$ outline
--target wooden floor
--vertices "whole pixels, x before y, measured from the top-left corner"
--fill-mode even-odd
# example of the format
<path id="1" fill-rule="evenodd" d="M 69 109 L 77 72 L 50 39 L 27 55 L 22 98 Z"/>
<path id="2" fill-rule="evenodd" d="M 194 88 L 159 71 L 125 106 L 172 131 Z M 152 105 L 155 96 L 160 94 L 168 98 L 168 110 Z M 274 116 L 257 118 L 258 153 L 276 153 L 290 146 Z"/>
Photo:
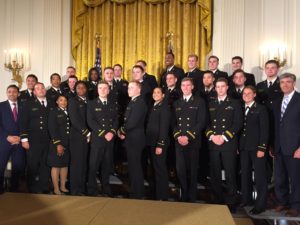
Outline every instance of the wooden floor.
<path id="1" fill-rule="evenodd" d="M 0 196 L 0 224 L 3 225 L 53 225 L 97 225 L 101 224 L 110 225 L 201 225 L 232 225 L 236 224 L 245 225 L 251 224 L 248 219 L 236 219 L 234 220 L 227 207 L 222 205 L 199 204 L 172 202 L 167 202 L 144 200 L 136 200 L 96 197 L 82 197 L 28 194 L 6 193 Z"/>

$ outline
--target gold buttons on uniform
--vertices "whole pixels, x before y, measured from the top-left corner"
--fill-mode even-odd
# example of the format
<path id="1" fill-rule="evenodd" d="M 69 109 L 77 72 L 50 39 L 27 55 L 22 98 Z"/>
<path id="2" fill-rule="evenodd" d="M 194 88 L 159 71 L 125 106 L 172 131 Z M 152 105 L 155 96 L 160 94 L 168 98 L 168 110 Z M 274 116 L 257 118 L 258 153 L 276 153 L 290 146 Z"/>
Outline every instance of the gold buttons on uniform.
<path id="1" fill-rule="evenodd" d="M 224 122 L 227 120 L 223 119 L 221 120 Z"/>
<path id="2" fill-rule="evenodd" d="M 44 127 L 40 127 L 41 131 L 43 128 Z"/>
<path id="3" fill-rule="evenodd" d="M 225 128 L 225 126 L 222 126 L 222 128 Z"/>

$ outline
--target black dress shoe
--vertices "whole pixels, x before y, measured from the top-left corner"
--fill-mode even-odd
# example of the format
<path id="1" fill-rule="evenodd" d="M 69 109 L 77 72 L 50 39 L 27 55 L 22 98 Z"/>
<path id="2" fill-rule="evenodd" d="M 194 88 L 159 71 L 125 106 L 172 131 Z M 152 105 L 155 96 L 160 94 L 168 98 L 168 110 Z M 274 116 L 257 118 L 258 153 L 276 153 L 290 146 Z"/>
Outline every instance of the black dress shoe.
<path id="1" fill-rule="evenodd" d="M 257 215 L 262 213 L 266 210 L 264 209 L 260 209 L 252 208 L 249 212 L 250 214 Z"/>

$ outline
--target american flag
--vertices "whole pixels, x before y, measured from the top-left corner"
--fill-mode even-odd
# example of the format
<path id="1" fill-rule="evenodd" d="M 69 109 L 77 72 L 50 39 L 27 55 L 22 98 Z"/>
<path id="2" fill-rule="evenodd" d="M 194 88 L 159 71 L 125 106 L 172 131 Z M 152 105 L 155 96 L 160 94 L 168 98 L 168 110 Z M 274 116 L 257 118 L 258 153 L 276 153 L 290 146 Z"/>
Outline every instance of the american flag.
<path id="1" fill-rule="evenodd" d="M 100 81 L 102 78 L 102 73 L 101 58 L 101 50 L 99 45 L 97 43 L 96 51 L 95 62 L 94 67 L 98 69 L 100 77 Z"/>

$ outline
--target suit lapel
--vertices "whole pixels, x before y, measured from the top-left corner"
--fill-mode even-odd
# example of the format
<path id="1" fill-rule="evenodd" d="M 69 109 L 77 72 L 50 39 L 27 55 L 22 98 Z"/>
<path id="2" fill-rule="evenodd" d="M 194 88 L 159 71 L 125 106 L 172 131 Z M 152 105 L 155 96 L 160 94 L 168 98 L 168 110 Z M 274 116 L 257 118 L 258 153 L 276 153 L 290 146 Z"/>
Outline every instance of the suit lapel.
<path id="1" fill-rule="evenodd" d="M 287 106 L 285 113 L 283 114 L 283 118 L 281 119 L 284 119 L 289 112 L 290 110 L 297 101 L 299 96 L 298 97 L 297 92 L 295 92 L 288 105 Z M 282 100 L 281 103 L 282 105 Z"/>

